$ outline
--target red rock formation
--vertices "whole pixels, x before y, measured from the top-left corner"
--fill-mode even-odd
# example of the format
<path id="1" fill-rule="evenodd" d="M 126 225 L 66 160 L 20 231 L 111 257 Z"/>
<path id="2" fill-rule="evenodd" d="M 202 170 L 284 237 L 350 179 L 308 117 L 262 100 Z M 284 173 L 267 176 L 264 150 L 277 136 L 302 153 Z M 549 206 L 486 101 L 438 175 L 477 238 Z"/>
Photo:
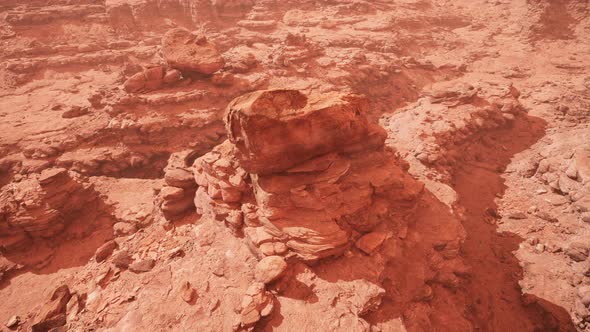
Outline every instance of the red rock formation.
<path id="1" fill-rule="evenodd" d="M 92 223 L 92 212 L 87 210 L 91 206 L 95 206 L 97 197 L 90 184 L 83 183 L 69 175 L 66 169 L 59 168 L 45 169 L 41 174 L 3 188 L 0 195 L 0 246 L 7 250 L 21 247 L 28 239 L 49 238 L 61 233 L 68 224 L 84 211 L 89 212 L 89 220 L 85 220 L 88 225 Z"/>
<path id="2" fill-rule="evenodd" d="M 92 331 L 394 331 L 582 331 L 590 329 L 590 245 L 590 155 L 588 151 L 590 18 L 587 1 L 565 0 L 506 1 L 214 0 L 2 0 L 0 8 L 0 323 L 13 330 Z M 235 98 L 225 117 L 223 110 Z"/>
<path id="3" fill-rule="evenodd" d="M 240 167 L 238 162 L 232 157 L 233 145 L 226 140 L 224 143 L 214 148 L 211 152 L 196 160 L 193 165 L 193 171 L 196 183 L 199 185 L 194 200 L 197 211 L 197 213 L 210 216 L 217 220 L 224 221 L 226 225 L 237 232 L 241 229 L 244 219 L 243 213 L 241 211 L 241 206 L 246 197 L 244 197 L 250 189 L 246 181 L 248 181 L 248 174 Z"/>
<path id="4" fill-rule="evenodd" d="M 231 102 L 226 111 L 226 123 L 229 133 L 229 140 L 195 162 L 195 177 L 199 186 L 195 202 L 198 212 L 211 211 L 215 216 L 236 228 L 244 221 L 243 231 L 255 247 L 266 255 L 285 254 L 287 248 L 301 258 L 309 261 L 340 254 L 348 246 L 352 231 L 368 232 L 388 214 L 388 210 L 397 202 L 414 200 L 423 187 L 404 173 L 403 166 L 384 145 L 385 134 L 381 128 L 368 122 L 364 114 L 366 105 L 361 97 L 337 94 L 308 97 L 297 91 L 289 90 L 272 90 L 255 92 L 238 98 Z"/>
<path id="5" fill-rule="evenodd" d="M 162 49 L 164 57 L 169 66 L 187 72 L 195 72 L 205 74 L 212 74 L 220 69 L 224 67 L 224 61 L 216 47 L 213 43 L 207 41 L 207 37 L 200 35 L 198 36 L 185 29 L 178 28 L 169 31 L 163 36 L 162 43 Z"/>
<path id="6" fill-rule="evenodd" d="M 346 152 L 350 153 L 360 150 L 371 149 L 373 144 L 377 147 L 382 145 L 386 135 L 382 128 L 369 124 L 365 117 L 367 102 L 361 98 L 355 96 L 335 94 L 316 96 L 309 99 L 299 91 L 285 90 L 258 91 L 235 99 L 230 104 L 226 112 L 226 124 L 229 139 L 237 148 L 236 155 L 242 167 L 250 173 L 262 175 L 284 171 L 311 158 L 331 152 Z"/>

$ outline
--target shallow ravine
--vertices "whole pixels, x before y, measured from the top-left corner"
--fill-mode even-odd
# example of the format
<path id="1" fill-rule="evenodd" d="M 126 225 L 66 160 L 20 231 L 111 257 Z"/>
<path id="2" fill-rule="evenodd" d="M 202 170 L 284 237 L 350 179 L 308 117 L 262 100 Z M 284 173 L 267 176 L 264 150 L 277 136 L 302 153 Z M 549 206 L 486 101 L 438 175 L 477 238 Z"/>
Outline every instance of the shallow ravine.
<path id="1" fill-rule="evenodd" d="M 503 195 L 506 188 L 501 174 L 510 162 L 513 155 L 528 148 L 544 135 L 544 120 L 529 117 L 515 122 L 512 128 L 487 133 L 462 148 L 467 153 L 463 163 L 457 168 L 452 184 L 460 197 L 455 208 L 460 211 L 467 236 L 462 248 L 462 256 L 472 268 L 472 273 L 466 286 L 467 300 L 471 301 L 467 314 L 477 331 L 575 331 L 574 326 L 565 309 L 554 305 L 546 306 L 541 299 L 535 300 L 529 296 L 523 295 L 518 282 L 522 279 L 523 271 L 514 254 L 523 238 L 511 233 L 497 233 L 496 221 L 499 217 L 495 200 Z"/>

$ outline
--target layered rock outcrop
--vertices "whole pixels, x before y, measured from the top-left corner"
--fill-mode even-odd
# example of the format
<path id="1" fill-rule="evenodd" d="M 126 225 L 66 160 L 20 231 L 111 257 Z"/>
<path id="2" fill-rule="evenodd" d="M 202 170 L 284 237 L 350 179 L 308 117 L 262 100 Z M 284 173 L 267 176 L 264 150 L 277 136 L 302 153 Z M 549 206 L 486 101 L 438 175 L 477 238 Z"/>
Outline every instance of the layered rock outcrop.
<path id="1" fill-rule="evenodd" d="M 351 153 L 383 144 L 386 133 L 376 125 L 369 124 L 364 114 L 366 107 L 366 101 L 360 97 L 335 93 L 309 98 L 300 92 L 292 90 L 274 90 L 272 91 L 258 91 L 235 99 L 229 104 L 225 118 L 230 142 L 236 146 L 236 155 L 242 167 L 250 173 L 258 175 L 281 172 L 312 158 L 331 152 Z"/>
<path id="2" fill-rule="evenodd" d="M 185 29 L 177 28 L 169 31 L 163 36 L 162 43 L 162 49 L 164 57 L 170 67 L 189 72 L 195 72 L 203 74 L 212 74 L 220 69 L 224 67 L 224 60 L 214 44 L 208 41 L 204 35 L 196 35 Z"/>
<path id="3" fill-rule="evenodd" d="M 193 165 L 193 170 L 195 181 L 199 185 L 194 200 L 195 205 L 198 213 L 204 215 L 208 215 L 217 220 L 223 221 L 228 227 L 237 232 L 242 228 L 244 217 L 242 210 L 242 204 L 244 196 L 251 190 L 247 183 L 248 175 L 239 165 L 237 160 L 233 159 L 233 147 L 229 141 L 226 141 L 195 161 Z"/>
<path id="4" fill-rule="evenodd" d="M 3 187 L 0 193 L 0 247 L 8 251 L 22 247 L 30 239 L 49 238 L 57 235 L 71 222 L 84 213 L 92 214 L 97 212 L 88 207 L 97 203 L 98 196 L 94 191 L 91 184 L 84 183 L 72 177 L 64 168 L 51 168 L 44 170 L 41 174 L 32 176 L 20 182 Z M 87 222 L 92 221 L 93 216 L 89 216 Z"/>
<path id="5" fill-rule="evenodd" d="M 195 200 L 198 213 L 211 215 L 229 225 L 236 231 L 242 230 L 261 255 L 284 255 L 290 252 L 307 262 L 342 253 L 348 245 L 354 233 L 367 232 L 388 216 L 392 205 L 400 206 L 409 205 L 422 191 L 423 186 L 405 174 L 403 163 L 396 158 L 393 151 L 384 148 L 385 132 L 379 126 L 369 123 L 365 115 L 367 102 L 361 97 L 336 93 L 309 97 L 295 90 L 269 90 L 254 92 L 235 99 L 228 106 L 225 120 L 230 139 L 194 162 L 195 179 L 199 186 Z"/>
<path id="6" fill-rule="evenodd" d="M 106 12 L 110 25 L 119 31 L 127 31 L 146 30 L 151 31 L 164 29 L 168 27 L 177 25 L 191 27 L 196 27 L 204 21 L 226 20 L 244 16 L 254 5 L 255 1 L 251 0 L 161 0 L 131 1 L 105 0 Z"/>
<path id="7" fill-rule="evenodd" d="M 165 68 L 164 66 L 158 65 L 152 65 L 133 75 L 125 81 L 124 86 L 125 91 L 130 92 L 150 91 L 159 89 L 164 86 L 170 86 L 182 79 L 182 75 L 180 71 L 176 69 Z"/>

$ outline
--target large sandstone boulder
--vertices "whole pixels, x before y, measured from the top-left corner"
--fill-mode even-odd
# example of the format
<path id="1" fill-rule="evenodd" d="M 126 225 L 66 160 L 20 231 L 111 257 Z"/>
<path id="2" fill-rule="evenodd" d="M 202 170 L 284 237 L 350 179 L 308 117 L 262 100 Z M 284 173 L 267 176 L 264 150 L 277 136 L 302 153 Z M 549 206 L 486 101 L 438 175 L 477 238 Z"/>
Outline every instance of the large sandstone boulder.
<path id="1" fill-rule="evenodd" d="M 182 71 L 206 74 L 212 74 L 224 67 L 224 60 L 221 56 L 215 45 L 207 40 L 205 36 L 198 36 L 185 29 L 179 28 L 168 31 L 164 36 L 162 42 L 162 48 L 164 57 L 170 67 L 178 69 Z"/>
<path id="2" fill-rule="evenodd" d="M 317 95 L 309 98 L 296 90 L 265 90 L 251 93 L 235 99 L 229 104 L 226 115 L 226 123 L 229 139 L 237 148 L 236 155 L 242 167 L 250 173 L 265 174 L 284 171 L 311 158 L 330 152 L 352 152 L 383 145 L 386 135 L 383 129 L 368 122 L 365 115 L 367 105 L 366 100 L 358 96 L 341 94 L 329 94 Z"/>

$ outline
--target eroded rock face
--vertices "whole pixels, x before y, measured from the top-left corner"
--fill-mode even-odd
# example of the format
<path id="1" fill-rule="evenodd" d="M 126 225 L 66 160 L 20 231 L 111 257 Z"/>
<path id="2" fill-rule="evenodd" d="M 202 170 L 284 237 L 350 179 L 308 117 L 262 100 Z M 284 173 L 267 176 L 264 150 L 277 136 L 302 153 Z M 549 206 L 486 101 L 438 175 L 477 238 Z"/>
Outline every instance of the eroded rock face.
<path id="1" fill-rule="evenodd" d="M 376 146 L 381 146 L 386 136 L 385 132 L 378 126 L 369 124 L 365 116 L 367 101 L 355 95 L 333 94 L 309 97 L 296 90 L 269 90 L 254 92 L 237 98 L 229 104 L 226 115 L 226 125 L 230 140 L 237 148 L 236 155 L 242 167 L 250 173 L 265 174 L 284 171 L 311 158 L 331 152 L 353 152 Z"/>
<path id="2" fill-rule="evenodd" d="M 203 74 L 212 74 L 220 69 L 224 67 L 224 61 L 216 47 L 213 43 L 209 42 L 205 36 L 198 36 L 185 29 L 179 28 L 168 31 L 164 36 L 162 42 L 162 49 L 164 57 L 170 67 L 189 72 L 195 72 Z"/>
<path id="3" fill-rule="evenodd" d="M 169 163 L 165 169 L 164 181 L 165 185 L 161 189 L 156 203 L 160 208 L 166 220 L 174 220 L 179 218 L 189 211 L 194 211 L 195 207 L 193 202 L 197 186 L 194 179 L 192 171 L 186 168 L 184 160 L 186 157 L 187 151 L 174 154 L 170 157 Z"/>
<path id="4" fill-rule="evenodd" d="M 509 80 L 501 79 L 482 81 L 476 78 L 462 79 L 433 84 L 421 99 L 394 113 L 384 115 L 379 122 L 390 134 L 386 141 L 387 146 L 395 146 L 397 150 L 410 165 L 409 173 L 425 183 L 427 189 L 431 191 L 442 201 L 451 207 L 457 199 L 455 191 L 444 182 L 449 182 L 452 177 L 454 166 L 461 161 L 463 151 L 455 147 L 471 140 L 475 135 L 483 130 L 496 130 L 514 125 L 515 121 L 526 114 L 518 99 L 519 93 Z"/>
<path id="5" fill-rule="evenodd" d="M 348 155 L 341 155 L 333 153 L 312 159 L 284 173 L 261 176 L 252 175 L 260 226 L 264 231 L 246 228 L 245 232 L 258 244 L 266 242 L 266 233 L 270 234 L 270 239 L 281 241 L 300 256 L 308 260 L 339 254 L 347 247 L 352 229 L 363 232 L 369 231 L 387 215 L 389 202 L 411 200 L 421 191 L 422 186 L 405 177 L 391 152 L 381 151 L 371 151 Z"/>
<path id="6" fill-rule="evenodd" d="M 173 17 L 174 21 L 184 25 L 192 25 L 196 23 L 196 7 L 203 2 L 180 0 L 161 0 L 131 1 L 105 0 L 106 13 L 111 25 L 118 31 L 140 30 L 144 29 L 148 30 L 160 30 L 169 25 L 170 19 L 166 22 L 167 17 Z M 204 9 L 202 5 L 199 9 Z"/>
<path id="7" fill-rule="evenodd" d="M 159 65 L 152 65 L 133 75 L 126 80 L 123 87 L 124 87 L 125 91 L 133 93 L 133 92 L 148 91 L 156 90 L 166 85 L 171 85 L 178 82 L 182 79 L 182 75 L 178 69 L 169 69 Z"/>
<path id="8" fill-rule="evenodd" d="M 7 250 L 19 247 L 30 238 L 49 238 L 59 234 L 83 209 L 87 209 L 98 199 L 90 184 L 83 183 L 71 177 L 65 169 L 59 168 L 51 168 L 45 170 L 40 174 L 6 187 L 0 193 L 0 237 L 0 246 Z"/>
<path id="9" fill-rule="evenodd" d="M 230 139 L 196 161 L 194 165 L 196 182 L 200 185 L 194 202 L 199 213 L 211 213 L 219 220 L 223 220 L 235 230 L 242 229 L 249 241 L 264 255 L 283 255 L 290 251 L 305 260 L 312 261 L 325 257 L 340 254 L 348 246 L 352 231 L 368 232 L 388 215 L 390 204 L 412 201 L 422 190 L 422 186 L 404 174 L 401 163 L 395 158 L 393 152 L 383 148 L 384 132 L 377 126 L 369 123 L 364 114 L 365 106 L 363 99 L 354 95 L 332 94 L 308 97 L 295 90 L 271 90 L 254 92 L 231 101 L 226 113 L 226 123 Z"/>

